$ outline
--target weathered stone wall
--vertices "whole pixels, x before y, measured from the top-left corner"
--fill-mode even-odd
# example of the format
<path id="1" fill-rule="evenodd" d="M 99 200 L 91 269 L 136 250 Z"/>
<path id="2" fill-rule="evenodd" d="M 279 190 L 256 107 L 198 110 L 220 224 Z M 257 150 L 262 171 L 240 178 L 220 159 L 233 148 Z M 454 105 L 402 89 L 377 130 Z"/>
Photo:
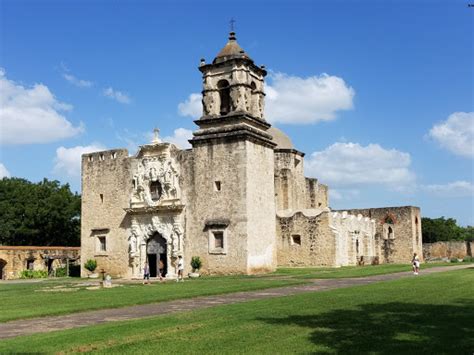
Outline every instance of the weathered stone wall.
<path id="1" fill-rule="evenodd" d="M 328 201 L 327 186 L 319 183 L 317 179 L 311 178 L 305 178 L 304 173 L 304 154 L 293 149 L 275 149 L 275 191 L 276 207 L 277 211 L 286 210 L 297 210 L 315 208 L 324 208 L 328 206 Z"/>
<path id="2" fill-rule="evenodd" d="M 247 186 L 246 190 L 247 208 L 247 233 L 248 237 L 247 246 L 248 255 L 247 266 L 247 273 L 254 274 L 252 273 L 266 272 L 275 270 L 277 264 L 276 255 L 276 235 L 274 177 L 274 154 L 273 149 L 247 141 Z"/>
<path id="3" fill-rule="evenodd" d="M 423 243 L 423 256 L 425 260 L 436 258 L 456 258 L 461 259 L 467 256 L 473 256 L 474 248 L 474 242 L 464 241 L 442 241 L 444 242 L 427 243 Z"/>
<path id="4" fill-rule="evenodd" d="M 336 266 L 336 239 L 330 228 L 330 212 L 314 211 L 313 215 L 306 215 L 300 211 L 288 216 L 277 216 L 277 250 L 278 266 Z"/>
<path id="5" fill-rule="evenodd" d="M 356 265 L 360 262 L 371 263 L 374 258 L 379 255 L 375 237 L 375 221 L 367 217 L 363 217 L 361 214 L 355 215 L 345 212 L 335 212 L 331 213 L 330 227 L 336 238 L 336 265 L 341 266 Z"/>
<path id="6" fill-rule="evenodd" d="M 421 216 L 420 208 L 411 206 L 406 206 L 402 207 L 391 207 L 347 210 L 348 213 L 355 214 L 359 214 L 376 220 L 376 243 L 379 244 L 381 251 L 380 262 L 389 263 L 407 263 L 411 262 L 414 252 L 418 254 L 420 259 L 422 259 Z"/>
<path id="7" fill-rule="evenodd" d="M 317 179 L 313 178 L 305 178 L 306 183 L 306 187 L 305 194 L 306 199 L 305 208 L 325 208 L 329 206 L 328 199 L 328 185 L 320 184 Z"/>
<path id="8" fill-rule="evenodd" d="M 55 269 L 59 267 L 65 266 L 68 259 L 72 261 L 78 260 L 80 257 L 80 247 L 73 247 L 21 246 L 0 246 L 0 279 L 14 279 L 18 278 L 23 270 L 27 270 L 27 261 L 30 260 L 32 261 L 33 270 L 48 270 L 48 261 L 52 260 L 51 268 Z"/>
<path id="9" fill-rule="evenodd" d="M 303 156 L 294 150 L 286 149 L 277 149 L 274 154 L 275 160 L 275 185 L 276 209 L 280 210 L 304 208 L 305 184 L 303 169 Z"/>
<path id="10" fill-rule="evenodd" d="M 132 277 L 129 266 L 128 245 L 128 228 L 130 223 L 124 209 L 129 207 L 132 185 L 132 177 L 130 171 L 130 160 L 127 149 L 120 149 L 82 155 L 82 193 L 81 232 L 81 262 L 82 268 L 81 275 L 86 276 L 89 272 L 83 268 L 84 263 L 89 259 L 95 259 L 98 265 L 97 270 L 103 269 L 113 277 Z M 99 237 L 106 237 L 106 251 L 100 251 Z"/>
<path id="11" fill-rule="evenodd" d="M 247 173 L 247 144 L 244 140 L 236 141 L 230 142 L 223 141 L 196 145 L 193 149 L 193 173 L 188 175 L 187 180 L 193 184 L 185 188 L 194 190 L 189 195 L 188 204 L 186 208 L 186 236 L 185 249 L 186 257 L 185 264 L 189 263 L 191 256 L 199 256 L 204 263 L 200 272 L 210 274 L 221 274 L 246 273 L 247 269 Z M 224 248 L 218 251 L 215 247 L 213 232 L 224 232 Z M 220 192 L 216 185 L 220 181 Z"/>

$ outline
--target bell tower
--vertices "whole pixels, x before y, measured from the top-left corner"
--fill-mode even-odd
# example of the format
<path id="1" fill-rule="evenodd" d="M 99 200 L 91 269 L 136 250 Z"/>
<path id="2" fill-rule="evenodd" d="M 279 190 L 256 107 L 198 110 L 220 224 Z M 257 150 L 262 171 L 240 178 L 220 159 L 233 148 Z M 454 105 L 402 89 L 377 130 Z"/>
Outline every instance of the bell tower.
<path id="1" fill-rule="evenodd" d="M 204 139 L 210 132 L 214 135 L 223 132 L 238 131 L 241 133 L 252 134 L 256 139 L 260 139 L 267 144 L 272 145 L 271 136 L 265 132 L 270 126 L 264 119 L 264 102 L 265 98 L 264 87 L 264 78 L 267 73 L 264 66 L 257 66 L 237 42 L 235 32 L 230 32 L 228 42 L 217 55 L 211 64 L 206 64 L 202 58 L 199 68 L 203 77 L 202 103 L 203 107 L 203 116 L 195 122 L 200 128 L 194 135 L 192 142 L 193 145 L 200 139 Z"/>
<path id="2" fill-rule="evenodd" d="M 199 68 L 203 78 L 203 116 L 194 122 L 200 127 L 194 132 L 191 140 L 193 155 L 193 181 L 194 197 L 187 207 L 187 229 L 188 243 L 192 244 L 195 253 L 203 259 L 204 267 L 219 273 L 243 273 L 248 274 L 271 271 L 276 268 L 276 220 L 274 186 L 274 143 L 271 135 L 266 132 L 272 126 L 264 119 L 264 78 L 267 73 L 264 67 L 255 65 L 253 61 L 237 42 L 235 33 L 231 31 L 228 42 L 209 65 L 202 58 Z"/>

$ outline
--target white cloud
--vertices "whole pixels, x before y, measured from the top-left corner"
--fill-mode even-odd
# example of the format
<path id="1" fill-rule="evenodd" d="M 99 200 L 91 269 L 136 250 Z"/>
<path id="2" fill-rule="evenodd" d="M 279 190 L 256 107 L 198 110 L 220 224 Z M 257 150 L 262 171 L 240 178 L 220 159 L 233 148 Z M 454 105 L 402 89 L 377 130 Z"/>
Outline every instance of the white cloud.
<path id="1" fill-rule="evenodd" d="M 5 177 L 9 178 L 11 175 L 9 171 L 7 169 L 1 162 L 0 165 L 0 179 L 4 177 Z"/>
<path id="2" fill-rule="evenodd" d="M 359 196 L 360 195 L 360 191 L 356 189 L 331 189 L 331 186 L 329 189 L 330 200 L 349 200 Z"/>
<path id="3" fill-rule="evenodd" d="M 58 101 L 46 86 L 42 84 L 36 84 L 30 88 L 25 87 L 13 81 L 6 78 L 5 71 L 0 68 L 0 140 L 2 144 L 21 144 L 46 143 L 74 136 L 84 131 L 82 124 L 75 128 L 60 112 L 72 110 L 72 106 Z"/>
<path id="4" fill-rule="evenodd" d="M 93 82 L 85 80 L 79 79 L 72 75 L 67 73 L 63 73 L 62 75 L 65 80 L 78 87 L 83 88 L 89 88 L 93 86 Z"/>
<path id="5" fill-rule="evenodd" d="M 56 174 L 61 174 L 63 173 L 71 177 L 75 177 L 80 176 L 81 170 L 81 158 L 82 154 L 105 150 L 106 148 L 102 145 L 98 143 L 94 143 L 87 146 L 78 146 L 70 148 L 66 148 L 62 146 L 56 150 L 55 165 L 52 171 Z"/>
<path id="6" fill-rule="evenodd" d="M 428 135 L 437 142 L 440 146 L 457 155 L 474 158 L 474 112 L 455 112 L 449 116 L 447 120 L 432 127 Z"/>
<path id="7" fill-rule="evenodd" d="M 306 164 L 306 171 L 308 175 L 316 177 L 322 182 L 336 187 L 370 185 L 378 184 L 388 186 L 396 190 L 409 189 L 415 180 L 415 175 L 410 169 L 411 158 L 409 154 L 392 149 L 388 150 L 377 144 L 370 144 L 364 147 L 356 143 L 342 143 L 338 142 L 319 152 L 312 153 Z"/>
<path id="8" fill-rule="evenodd" d="M 173 136 L 167 136 L 162 139 L 165 142 L 169 142 L 174 144 L 180 148 L 182 149 L 186 149 L 191 148 L 191 144 L 187 141 L 193 137 L 192 132 L 193 131 L 183 128 L 179 128 L 174 130 L 174 132 Z"/>
<path id="9" fill-rule="evenodd" d="M 303 78 L 282 73 L 271 73 L 269 77 L 269 81 L 265 86 L 266 97 L 265 102 L 265 118 L 272 123 L 278 122 L 282 123 L 307 124 L 336 119 L 336 111 L 353 109 L 354 89 L 348 86 L 342 78 L 325 74 Z M 180 115 L 199 119 L 202 113 L 202 95 L 198 93 L 192 93 L 186 100 L 178 105 L 178 111 Z"/>
<path id="10" fill-rule="evenodd" d="M 202 114 L 202 95 L 198 93 L 193 93 L 189 95 L 188 99 L 183 102 L 178 104 L 178 111 L 181 116 L 188 116 L 194 118 L 199 118 Z"/>
<path id="11" fill-rule="evenodd" d="M 353 98 L 355 94 L 354 89 L 346 85 L 345 81 L 341 78 L 325 74 L 303 78 L 282 73 L 274 73 L 269 76 L 269 83 L 267 83 L 265 88 L 266 94 L 266 104 L 265 117 L 271 122 L 276 122 L 294 124 L 305 124 L 314 123 L 320 121 L 328 121 L 336 118 L 336 112 L 342 110 L 349 110 L 353 108 Z"/>
<path id="12" fill-rule="evenodd" d="M 422 186 L 422 189 L 435 195 L 443 197 L 469 197 L 474 195 L 474 186 L 472 182 L 464 181 L 456 181 L 451 183 L 443 184 L 438 184 L 426 185 Z"/>
<path id="13" fill-rule="evenodd" d="M 127 104 L 131 103 L 131 101 L 130 97 L 126 94 L 110 87 L 107 88 L 103 90 L 103 94 L 104 96 L 112 99 L 115 100 L 120 103 Z"/>

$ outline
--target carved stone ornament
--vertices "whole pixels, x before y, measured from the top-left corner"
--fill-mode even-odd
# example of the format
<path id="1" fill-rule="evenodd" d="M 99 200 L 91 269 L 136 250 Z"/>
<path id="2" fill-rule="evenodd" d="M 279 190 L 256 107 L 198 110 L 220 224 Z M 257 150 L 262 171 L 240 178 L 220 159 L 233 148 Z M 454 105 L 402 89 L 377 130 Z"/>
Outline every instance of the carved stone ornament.
<path id="1" fill-rule="evenodd" d="M 131 207 L 156 206 L 168 202 L 174 202 L 180 198 L 179 175 L 178 164 L 167 154 L 163 154 L 156 156 L 147 156 L 142 158 L 139 162 L 136 170 L 133 176 L 133 191 L 130 201 Z"/>
<path id="2" fill-rule="evenodd" d="M 231 97 L 233 105 L 234 111 L 240 112 L 246 110 L 245 99 L 245 90 L 243 86 L 237 86 L 232 88 L 231 93 Z"/>
<path id="3" fill-rule="evenodd" d="M 161 237 L 165 239 L 167 248 L 167 262 L 169 266 L 178 256 L 183 254 L 183 242 L 184 230 L 182 226 L 180 215 L 152 216 L 148 216 L 144 215 L 139 217 L 133 217 L 129 233 L 129 263 L 132 268 L 132 273 L 135 277 L 139 277 L 143 269 L 147 256 L 147 242 L 152 238 L 155 233 L 159 233 Z"/>

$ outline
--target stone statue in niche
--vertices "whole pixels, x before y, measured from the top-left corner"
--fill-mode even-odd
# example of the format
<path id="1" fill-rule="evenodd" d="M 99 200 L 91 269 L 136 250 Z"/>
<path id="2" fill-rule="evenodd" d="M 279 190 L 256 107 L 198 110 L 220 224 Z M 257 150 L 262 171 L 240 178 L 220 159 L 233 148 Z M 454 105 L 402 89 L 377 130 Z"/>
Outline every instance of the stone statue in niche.
<path id="1" fill-rule="evenodd" d="M 177 257 L 182 251 L 182 244 L 183 228 L 182 228 L 180 223 L 176 221 L 173 224 L 173 229 L 172 246 L 173 254 L 172 252 L 173 257 Z"/>
<path id="2" fill-rule="evenodd" d="M 138 226 L 134 225 L 133 224 L 131 230 L 131 234 L 129 237 L 129 252 L 130 258 L 134 258 L 135 257 L 138 250 L 137 245 L 137 244 L 139 237 Z"/>

